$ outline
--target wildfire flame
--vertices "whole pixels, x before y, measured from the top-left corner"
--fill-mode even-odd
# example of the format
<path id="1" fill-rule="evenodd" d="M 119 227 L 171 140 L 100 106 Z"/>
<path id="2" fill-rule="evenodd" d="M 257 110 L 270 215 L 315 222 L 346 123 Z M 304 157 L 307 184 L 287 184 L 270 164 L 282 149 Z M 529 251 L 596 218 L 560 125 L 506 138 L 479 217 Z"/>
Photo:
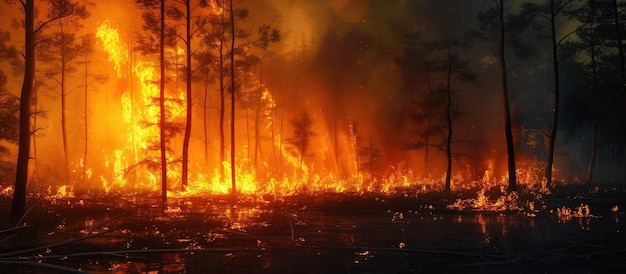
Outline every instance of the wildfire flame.
<path id="1" fill-rule="evenodd" d="M 102 162 L 111 169 L 112 176 L 99 175 L 103 191 L 146 190 L 160 190 L 160 173 L 151 167 L 158 166 L 160 160 L 156 160 L 155 144 L 159 134 L 160 109 L 156 101 L 160 94 L 160 88 L 157 84 L 161 77 L 157 71 L 157 65 L 149 60 L 129 60 L 129 47 L 125 45 L 118 31 L 109 21 L 105 21 L 98 27 L 97 36 L 100 40 L 101 47 L 107 54 L 112 67 L 117 73 L 118 81 L 126 85 L 121 88 L 119 98 L 121 114 L 121 121 L 116 126 L 121 129 L 120 140 L 110 151 L 103 150 L 105 157 Z M 303 193 L 336 192 L 380 192 L 389 193 L 398 189 L 412 188 L 417 192 L 440 188 L 441 178 L 419 178 L 402 164 L 389 168 L 384 176 L 365 180 L 363 175 L 356 172 L 344 177 L 338 176 L 336 159 L 332 158 L 331 139 L 328 134 L 320 135 L 321 145 L 316 152 L 334 167 L 324 167 L 314 162 L 301 164 L 299 155 L 293 152 L 285 142 L 285 138 L 273 130 L 279 126 L 273 124 L 277 103 L 270 90 L 264 86 L 258 101 L 265 106 L 260 112 L 260 122 L 265 132 L 272 131 L 271 137 L 267 143 L 271 145 L 276 157 L 280 156 L 279 166 L 272 166 L 277 171 L 267 172 L 269 164 L 263 160 L 255 164 L 249 158 L 248 147 L 244 146 L 237 154 L 235 163 L 238 192 L 247 195 L 291 195 Z M 224 175 L 220 175 L 218 168 L 212 169 L 197 163 L 190 162 L 188 185 L 185 190 L 175 186 L 180 184 L 181 170 L 178 150 L 172 149 L 167 151 L 169 188 L 169 196 L 183 196 L 213 194 L 229 194 L 231 186 L 230 182 L 231 166 L 228 161 L 223 162 Z M 166 89 L 165 103 L 168 123 L 182 123 L 186 115 L 185 102 L 185 92 L 169 85 Z M 494 160 L 488 160 L 488 166 L 478 184 L 483 189 L 503 182 L 504 178 L 500 179 L 494 177 Z M 358 149 L 354 136 L 340 136 L 339 143 L 350 149 L 354 155 Z M 453 174 L 453 184 L 458 186 L 465 176 L 461 174 Z M 178 47 L 170 53 L 180 58 L 186 53 Z M 488 203 L 479 193 L 476 207 L 481 207 Z M 534 177 L 518 172 L 519 178 L 536 181 Z M 345 168 L 355 171 L 358 167 L 356 163 Z M 175 75 L 166 75 L 163 77 L 175 77 Z M 355 135 L 352 128 L 350 134 Z"/>

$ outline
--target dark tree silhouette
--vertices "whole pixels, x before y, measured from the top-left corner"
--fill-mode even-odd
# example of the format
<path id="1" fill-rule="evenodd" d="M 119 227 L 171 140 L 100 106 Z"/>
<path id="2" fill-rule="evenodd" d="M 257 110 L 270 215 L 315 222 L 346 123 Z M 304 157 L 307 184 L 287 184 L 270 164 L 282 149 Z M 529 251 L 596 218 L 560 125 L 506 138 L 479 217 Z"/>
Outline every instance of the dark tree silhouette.
<path id="1" fill-rule="evenodd" d="M 293 128 L 293 137 L 288 139 L 287 142 L 294 146 L 294 147 L 298 152 L 300 160 L 299 168 L 302 170 L 303 159 L 305 155 L 307 155 L 311 139 L 317 134 L 312 130 L 313 121 L 308 113 L 309 112 L 304 111 L 300 116 L 300 117 L 290 121 Z"/>
<path id="2" fill-rule="evenodd" d="M 185 104 L 186 112 L 186 116 L 182 154 L 182 161 L 181 186 L 184 191 L 188 183 L 189 149 L 189 145 L 191 136 L 192 124 L 192 77 L 193 73 L 192 62 L 194 53 L 192 50 L 192 41 L 196 36 L 204 27 L 207 22 L 207 17 L 196 16 L 192 13 L 207 4 L 204 2 L 192 7 L 191 0 L 175 0 L 173 5 L 167 7 L 167 13 L 172 20 L 183 21 L 184 35 L 177 34 L 176 36 L 185 44 L 185 64 L 183 65 L 186 85 L 186 100 Z"/>
<path id="3" fill-rule="evenodd" d="M 467 140 L 458 140 L 454 138 L 454 127 L 460 117 L 460 112 L 458 104 L 454 102 L 454 86 L 456 82 L 477 83 L 476 75 L 469 70 L 469 63 L 461 59 L 457 53 L 453 52 L 453 48 L 465 46 L 457 39 L 444 39 L 426 40 L 419 34 L 412 34 L 407 41 L 408 46 L 405 52 L 405 58 L 400 58 L 399 62 L 404 63 L 421 59 L 421 63 L 412 65 L 419 66 L 420 73 L 433 74 L 434 78 L 421 100 L 415 103 L 411 119 L 418 124 L 416 129 L 409 131 L 410 139 L 405 146 L 407 150 L 431 147 L 441 150 L 446 156 L 446 169 L 445 188 L 448 193 L 451 189 L 451 177 L 453 156 L 458 156 L 452 150 L 452 144 L 462 142 L 467 142 Z"/>
<path id="4" fill-rule="evenodd" d="M 35 22 L 36 12 L 35 14 L 34 0 L 19 0 L 24 16 L 23 24 L 24 30 L 24 50 L 23 54 L 24 60 L 24 74 L 21 94 L 20 97 L 20 108 L 19 115 L 20 123 L 18 156 L 15 181 L 15 186 L 11 211 L 11 218 L 16 221 L 24 215 L 26 202 L 26 188 L 28 180 L 28 163 L 30 158 L 31 116 L 31 100 L 33 92 L 33 86 L 35 75 L 35 48 L 40 42 L 38 38 L 50 23 L 61 19 L 70 17 L 83 18 L 89 15 L 85 6 L 81 3 L 69 0 L 50 0 L 48 9 L 45 18 L 36 25 Z"/>
<path id="5" fill-rule="evenodd" d="M 560 79 L 559 66 L 560 59 L 558 54 L 559 48 L 574 32 L 559 35 L 560 26 L 563 26 L 563 20 L 570 20 L 564 16 L 568 14 L 570 8 L 577 1 L 573 0 L 546 0 L 541 4 L 529 3 L 523 3 L 523 13 L 533 16 L 537 19 L 542 19 L 547 25 L 539 23 L 535 24 L 539 28 L 544 28 L 549 34 L 551 56 L 552 72 L 552 81 L 554 97 L 553 96 L 552 119 L 552 125 L 549 135 L 547 162 L 545 170 L 545 175 L 546 187 L 552 188 L 552 176 L 554 159 L 554 155 L 560 110 L 561 83 Z"/>
<path id="6" fill-rule="evenodd" d="M 623 136 L 623 120 L 616 117 L 624 117 L 621 99 L 623 89 L 622 78 L 614 76 L 621 73 L 618 44 L 615 40 L 614 2 L 589 0 L 573 11 L 572 16 L 580 22 L 576 32 L 577 39 L 568 42 L 563 49 L 574 55 L 569 71 L 578 91 L 578 99 L 583 105 L 580 109 L 572 110 L 578 112 L 577 121 L 571 121 L 572 126 L 579 126 L 579 121 L 588 117 L 592 125 L 590 151 L 587 166 L 586 182 L 591 183 L 598 173 L 596 161 L 609 158 L 600 156 L 600 149 L 619 144 L 624 142 L 614 142 L 617 136 Z"/>
<path id="7" fill-rule="evenodd" d="M 139 48 L 146 53 L 154 53 L 158 52 L 160 73 L 159 86 L 160 87 L 159 98 L 154 98 L 159 106 L 159 118 L 158 122 L 159 132 L 158 150 L 160 151 L 160 159 L 159 164 L 161 172 L 161 206 L 164 211 L 167 209 L 167 186 L 168 184 L 167 149 L 168 140 L 177 132 L 177 127 L 171 123 L 168 123 L 166 106 L 165 85 L 166 80 L 165 73 L 166 68 L 165 55 L 165 47 L 175 45 L 175 28 L 165 25 L 166 11 L 165 0 L 136 0 L 136 2 L 143 11 L 142 16 L 144 20 L 143 28 L 147 31 L 147 35 L 139 37 Z M 142 160 L 150 165 L 151 161 L 147 159 Z M 145 125 L 149 127 L 155 125 Z"/>
<path id="8" fill-rule="evenodd" d="M 65 180 L 71 180 L 69 150 L 70 142 L 68 134 L 68 119 L 67 114 L 68 106 L 67 97 L 80 87 L 78 83 L 73 86 L 69 78 L 78 76 L 80 63 L 82 62 L 82 57 L 87 50 L 84 43 L 75 36 L 80 26 L 79 22 L 74 18 L 57 20 L 58 29 L 47 37 L 41 44 L 41 50 L 38 58 L 44 65 L 45 77 L 44 81 L 48 80 L 53 82 L 51 89 L 60 97 L 61 103 L 61 128 L 64 160 Z"/>
<path id="9" fill-rule="evenodd" d="M 513 1 L 505 0 L 493 0 L 494 6 L 486 10 L 479 13 L 480 30 L 471 32 L 473 36 L 477 36 L 483 41 L 492 45 L 493 54 L 497 57 L 498 61 L 500 84 L 500 91 L 502 95 L 504 116 L 504 125 L 507 148 L 508 178 L 508 186 L 509 190 L 516 190 L 517 186 L 516 169 L 515 144 L 513 139 L 510 95 L 509 80 L 510 66 L 508 57 L 514 57 L 522 60 L 527 59 L 533 55 L 534 49 L 520 37 L 523 33 L 530 25 L 530 19 L 525 15 L 512 13 L 510 10 Z"/>

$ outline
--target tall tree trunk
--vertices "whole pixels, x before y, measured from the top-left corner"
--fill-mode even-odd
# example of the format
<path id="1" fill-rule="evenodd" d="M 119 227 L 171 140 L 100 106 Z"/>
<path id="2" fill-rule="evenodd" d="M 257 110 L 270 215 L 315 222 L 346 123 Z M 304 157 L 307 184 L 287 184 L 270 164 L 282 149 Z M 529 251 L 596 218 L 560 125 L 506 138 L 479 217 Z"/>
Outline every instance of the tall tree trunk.
<path id="1" fill-rule="evenodd" d="M 20 106 L 19 121 L 20 125 L 19 132 L 19 143 L 15 185 L 11 209 L 11 219 L 16 222 L 24 215 L 26 202 L 26 190 L 28 178 L 28 165 L 30 157 L 30 139 L 31 135 L 30 120 L 30 104 L 35 72 L 35 41 L 34 18 L 34 0 L 25 0 L 20 2 L 23 6 L 25 18 L 24 21 L 25 39 L 24 66 L 24 73 L 22 89 L 20 99 Z"/>
<path id="2" fill-rule="evenodd" d="M 160 121 L 159 119 L 160 136 L 161 181 L 161 205 L 164 212 L 167 208 L 167 169 L 165 125 L 166 121 L 165 110 L 165 56 L 164 51 L 165 45 L 164 41 L 165 37 L 165 0 L 161 0 L 161 5 L 160 9 L 161 14 L 160 23 L 160 45 L 159 43 L 160 51 L 160 96 L 159 100 L 160 108 Z"/>
<path id="3" fill-rule="evenodd" d="M 34 170 L 33 179 L 34 177 L 36 183 L 35 188 L 40 191 L 44 191 L 44 186 L 40 176 L 39 170 L 40 170 L 37 151 L 37 136 L 34 132 L 31 134 L 32 144 L 32 157 L 35 165 Z M 34 89 L 32 94 L 31 101 L 32 111 L 33 109 L 32 116 L 32 128 L 35 129 L 38 127 L 38 121 L 37 117 L 38 117 L 37 113 L 39 112 L 38 107 L 38 96 L 37 91 L 38 90 Z"/>
<path id="4" fill-rule="evenodd" d="M 446 145 L 445 150 L 446 148 L 447 164 L 446 168 L 445 189 L 446 193 L 451 191 L 451 183 L 452 161 L 452 156 L 451 147 L 453 131 L 452 124 L 452 104 L 451 87 L 452 65 L 451 47 L 448 38 L 446 38 L 447 52 L 447 56 L 448 68 L 446 82 L 446 93 L 447 97 L 446 101 L 446 118 L 448 133 L 447 131 Z"/>
<path id="5" fill-rule="evenodd" d="M 595 164 L 595 160 L 597 151 L 597 144 L 599 125 L 599 93 L 601 92 L 598 87 L 597 67 L 595 37 L 595 28 L 594 24 L 596 11 L 594 9 L 592 12 L 592 17 L 590 29 L 591 33 L 590 34 L 591 39 L 590 44 L 591 44 L 590 53 L 592 72 L 592 83 L 593 87 L 592 91 L 593 95 L 593 133 L 591 148 L 591 153 L 587 169 L 587 183 L 591 185 L 593 178 L 593 172 Z"/>
<path id="6" fill-rule="evenodd" d="M 225 88 L 226 90 L 224 79 L 224 52 L 225 28 L 226 27 L 222 26 L 220 39 L 219 44 L 219 62 L 220 66 L 219 71 L 220 98 L 219 122 L 220 146 L 219 150 L 220 152 L 220 160 L 219 164 L 220 178 L 223 180 L 225 177 L 224 163 L 225 159 L 225 128 L 224 130 L 225 122 Z M 224 12 L 221 12 L 221 22 L 224 23 L 225 21 Z"/>
<path id="7" fill-rule="evenodd" d="M 87 173 L 87 161 L 89 136 L 88 133 L 88 90 L 89 86 L 88 79 L 88 66 L 89 68 L 88 59 L 88 55 L 85 51 L 84 60 L 84 75 L 83 79 L 84 83 L 84 114 L 83 112 L 84 118 L 84 145 L 83 150 L 82 173 L 82 187 L 86 189 Z"/>
<path id="8" fill-rule="evenodd" d="M 206 76 L 205 74 L 204 92 L 204 96 L 203 101 L 204 101 L 203 110 L 203 123 L 204 145 L 204 154 L 205 164 L 208 164 L 209 160 L 208 159 L 209 151 L 208 153 L 209 148 L 208 131 L 208 113 L 209 107 L 208 109 L 209 99 L 208 101 L 209 94 L 208 96 L 209 91 L 208 86 L 209 88 L 209 78 L 208 72 Z"/>
<path id="9" fill-rule="evenodd" d="M 250 95 L 249 95 L 247 90 L 247 86 L 244 85 L 242 88 L 243 92 L 243 95 L 246 97 L 245 102 L 244 112 L 245 120 L 246 126 L 245 124 L 246 132 L 247 150 L 247 154 L 246 156 L 249 160 L 251 157 L 251 142 L 249 121 L 249 117 Z"/>
<path id="10" fill-rule="evenodd" d="M 237 195 L 236 182 L 236 175 L 235 152 L 235 96 L 236 98 L 235 89 L 236 91 L 235 82 L 235 65 L 234 61 L 235 47 L 235 32 L 236 34 L 234 15 L 233 0 L 230 0 L 230 16 L 231 30 L 230 61 L 231 83 L 231 137 L 231 156 L 230 154 L 231 162 L 231 190 L 234 199 Z"/>
<path id="11" fill-rule="evenodd" d="M 510 108 L 508 89 L 507 71 L 505 49 L 504 3 L 504 0 L 499 0 L 499 39 L 498 44 L 500 70 L 501 88 L 503 99 L 505 129 L 505 133 L 507 148 L 508 178 L 508 187 L 509 191 L 515 191 L 517 187 L 516 176 L 516 170 L 514 146 Z"/>
<path id="12" fill-rule="evenodd" d="M 261 107 L 263 92 L 263 83 L 262 85 L 263 77 L 263 64 L 262 57 L 260 61 L 259 84 L 259 88 L 257 104 L 256 108 L 255 121 L 255 140 L 254 161 L 254 166 L 257 167 L 257 159 L 260 153 L 261 155 L 260 128 L 260 119 Z"/>
<path id="13" fill-rule="evenodd" d="M 284 174 L 284 155 L 283 146 L 284 126 L 284 109 L 285 108 L 281 107 L 280 115 L 279 144 L 279 152 L 280 158 L 279 156 L 280 170 L 279 168 L 280 174 Z"/>
<path id="14" fill-rule="evenodd" d="M 129 31 L 127 48 L 128 56 L 127 68 L 126 77 L 128 81 L 129 96 L 131 109 L 130 122 L 131 125 L 135 125 L 136 113 L 135 107 L 131 107 L 135 105 L 135 95 L 133 83 L 133 75 L 132 77 L 133 69 L 133 38 L 132 36 L 133 32 Z M 139 162 L 138 151 L 136 143 L 136 133 L 134 129 L 129 132 L 131 143 L 131 157 L 135 163 Z M 137 175 L 137 170 L 138 169 L 134 168 L 129 171 L 129 180 L 133 185 L 136 183 Z M 129 26 L 129 30 L 132 28 Z"/>
<path id="15" fill-rule="evenodd" d="M 430 134 L 426 134 L 425 137 L 424 144 L 425 142 L 424 149 L 424 155 L 423 170 L 424 168 L 423 175 L 424 177 L 429 176 L 430 168 L 430 162 L 429 158 L 430 154 Z M 427 92 L 430 93 L 432 92 L 432 85 L 433 85 L 430 71 L 427 71 L 427 80 L 428 88 Z M 432 117 L 433 116 L 429 115 L 426 117 L 427 123 L 427 128 L 430 129 L 432 125 Z"/>
<path id="16" fill-rule="evenodd" d="M 182 180 L 181 182 L 182 190 L 185 190 L 188 184 L 188 176 L 189 154 L 189 147 L 192 125 L 192 76 L 191 39 L 191 21 L 190 0 L 185 0 L 186 10 L 186 121 L 182 155 Z"/>
<path id="17" fill-rule="evenodd" d="M 598 127 L 599 128 L 598 110 L 594 110 L 594 117 L 592 144 L 591 153 L 587 169 L 587 176 L 586 180 L 588 184 L 591 184 L 593 180 L 593 172 L 595 167 L 595 163 L 597 151 Z"/>
<path id="18" fill-rule="evenodd" d="M 374 146 L 372 143 L 372 135 L 370 135 L 369 138 L 369 161 L 370 179 L 371 182 L 374 182 L 375 177 L 376 179 L 374 172 L 374 165 L 376 164 L 374 161 Z"/>
<path id="19" fill-rule="evenodd" d="M 273 161 L 272 170 L 275 171 L 277 158 L 276 148 L 275 139 L 275 129 L 274 125 L 275 117 L 275 107 L 272 103 L 272 105 L 270 105 L 271 109 L 271 119 L 270 123 L 271 127 L 271 140 L 273 157 Z"/>
<path id="20" fill-rule="evenodd" d="M 333 126 L 333 144 L 335 164 L 338 174 L 338 178 L 343 179 L 343 174 L 341 166 L 339 162 L 339 158 L 338 137 L 338 122 L 339 92 L 339 88 L 337 83 L 335 86 L 334 103 Z M 336 74 L 335 77 L 339 77 Z"/>
<path id="21" fill-rule="evenodd" d="M 622 91 L 624 99 L 624 103 L 626 104 L 626 71 L 625 65 L 623 45 L 621 31 L 621 25 L 619 17 L 619 12 L 617 0 L 613 0 L 614 17 L 616 36 L 616 40 L 618 47 L 618 52 L 619 56 L 621 77 L 622 85 Z"/>
<path id="22" fill-rule="evenodd" d="M 66 72 L 67 68 L 66 53 L 65 51 L 66 47 L 65 35 L 63 27 L 63 20 L 59 20 L 60 28 L 60 32 L 61 40 L 59 44 L 60 50 L 61 66 L 60 77 L 61 77 L 60 81 L 61 111 L 61 115 L 62 137 L 64 158 L 65 162 L 64 169 L 64 180 L 70 180 L 70 163 L 68 153 L 67 123 L 66 112 Z M 69 182 L 65 182 L 66 184 Z"/>
<path id="23" fill-rule="evenodd" d="M 545 172 L 546 185 L 549 189 L 552 184 L 552 171 L 554 159 L 554 154 L 555 144 L 558 126 L 559 113 L 560 93 L 559 70 L 559 62 L 557 50 L 556 29 L 556 5 L 554 0 L 550 0 L 550 23 L 552 54 L 553 80 L 554 103 L 552 111 L 552 124 L 549 141 L 547 165 Z"/>

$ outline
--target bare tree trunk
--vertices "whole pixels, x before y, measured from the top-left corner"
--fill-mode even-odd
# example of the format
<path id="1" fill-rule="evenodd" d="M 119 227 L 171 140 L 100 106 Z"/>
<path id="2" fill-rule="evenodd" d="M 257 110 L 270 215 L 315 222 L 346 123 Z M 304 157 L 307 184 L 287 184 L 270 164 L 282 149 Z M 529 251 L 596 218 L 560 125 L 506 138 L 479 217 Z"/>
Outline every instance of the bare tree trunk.
<path id="1" fill-rule="evenodd" d="M 547 180 L 546 187 L 550 188 L 552 184 L 552 172 L 554 157 L 555 142 L 557 133 L 559 114 L 560 93 L 559 70 L 559 63 L 557 50 L 556 29 L 556 13 L 555 0 L 550 0 L 550 25 L 552 49 L 553 84 L 554 99 L 554 103 L 552 111 L 552 124 L 549 141 L 547 165 L 545 172 L 545 179 Z"/>
<path id="2" fill-rule="evenodd" d="M 87 167 L 88 143 L 89 139 L 88 130 L 88 87 L 89 89 L 88 80 L 88 69 L 89 65 L 88 60 L 88 55 L 85 51 L 84 60 L 84 108 L 84 144 L 83 151 L 82 174 L 82 187 L 84 188 L 86 187 Z"/>
<path id="3" fill-rule="evenodd" d="M 279 157 L 280 169 L 280 174 L 284 174 L 284 158 L 283 154 L 284 154 L 283 148 L 284 132 L 284 108 L 281 107 L 280 118 L 280 125 L 279 134 L 280 138 L 279 143 L 279 151 L 280 159 Z"/>
<path id="4" fill-rule="evenodd" d="M 65 47 L 66 49 L 65 33 L 63 27 L 63 20 L 59 20 L 60 28 L 60 32 L 61 40 L 58 46 L 60 47 L 61 68 L 60 75 L 61 79 L 60 80 L 61 114 L 62 138 L 65 164 L 64 167 L 65 176 L 64 180 L 70 180 L 70 163 L 68 153 L 67 127 L 66 108 L 66 75 L 67 65 Z M 65 182 L 66 184 L 69 182 Z"/>
<path id="5" fill-rule="evenodd" d="M 257 167 L 257 159 L 260 153 L 261 155 L 260 128 L 260 119 L 261 107 L 263 92 L 263 86 L 262 82 L 263 78 L 263 64 L 262 57 L 260 61 L 259 84 L 259 88 L 257 104 L 256 108 L 255 123 L 255 141 L 254 162 L 254 166 Z"/>
<path id="6" fill-rule="evenodd" d="M 593 129 L 592 146 L 591 153 L 588 165 L 587 172 L 587 180 L 586 180 L 588 184 L 591 184 L 593 180 L 593 173 L 595 166 L 595 161 L 597 152 L 597 148 L 598 130 L 599 126 L 598 115 L 597 110 L 594 110 L 594 122 Z"/>
<path id="7" fill-rule="evenodd" d="M 333 142 L 334 154 L 335 164 L 338 174 L 338 178 L 343 179 L 343 174 L 341 166 L 339 163 L 339 159 L 338 136 L 338 115 L 339 99 L 339 95 L 338 84 L 334 87 L 336 88 L 334 96 L 334 103 L 333 128 Z M 337 75 L 334 77 L 338 77 Z"/>
<path id="8" fill-rule="evenodd" d="M 370 134 L 369 139 L 369 146 L 370 156 L 369 154 L 370 160 L 370 166 L 369 164 L 370 172 L 370 179 L 373 183 L 376 179 L 376 155 L 371 136 Z"/>
<path id="9" fill-rule="evenodd" d="M 33 178 L 36 178 L 37 185 L 35 185 L 36 189 L 38 188 L 39 192 L 44 190 L 43 181 L 39 180 L 40 176 L 39 171 L 39 164 L 37 150 L 37 135 L 34 131 L 31 135 L 32 143 L 32 153 L 35 167 L 34 170 Z M 37 89 L 34 89 L 32 94 L 31 101 L 31 105 L 33 110 L 32 114 L 32 128 L 35 129 L 38 127 L 38 98 Z"/>
<path id="10" fill-rule="evenodd" d="M 205 76 L 204 91 L 204 97 L 203 102 L 204 100 L 203 113 L 203 123 L 204 145 L 204 154 L 205 164 L 208 164 L 208 154 L 209 147 L 208 142 L 209 144 L 208 135 L 208 105 L 209 103 L 208 98 L 209 76 L 207 75 Z"/>
<path id="11" fill-rule="evenodd" d="M 133 43 L 132 45 L 133 38 L 132 36 L 133 32 L 129 30 L 127 53 L 128 51 L 128 57 L 126 78 L 128 79 L 128 85 L 131 109 L 130 124 L 135 125 L 136 111 L 134 106 L 135 104 L 135 98 L 132 73 L 133 69 Z M 131 148 L 131 155 L 134 162 L 139 162 L 136 141 L 135 130 L 130 130 Z M 130 182 L 135 185 L 137 176 L 137 169 L 133 168 L 133 169 L 129 171 Z"/>
<path id="12" fill-rule="evenodd" d="M 220 178 L 223 179 L 225 178 L 224 162 L 225 160 L 225 132 L 224 128 L 225 116 L 225 89 L 226 89 L 224 81 L 224 47 L 225 31 L 225 27 L 222 27 L 222 34 L 220 38 L 219 45 L 219 62 L 220 66 L 219 71 L 220 98 L 219 126 L 220 138 L 220 160 L 219 164 Z M 221 12 L 221 21 L 224 22 L 225 21 L 224 12 Z"/>
<path id="13" fill-rule="evenodd" d="M 448 65 L 446 89 L 447 98 L 446 107 L 446 118 L 448 133 L 447 131 L 446 146 L 447 165 L 446 168 L 445 189 L 446 193 L 451 191 L 451 182 L 452 162 L 452 158 L 451 145 L 453 132 L 452 123 L 452 104 L 451 87 L 452 65 L 451 47 L 448 38 L 446 38 L 447 52 L 447 59 Z"/>
<path id="14" fill-rule="evenodd" d="M 245 100 L 246 104 L 244 108 L 245 113 L 246 131 L 247 151 L 247 155 L 245 156 L 249 159 L 250 159 L 251 151 L 251 139 L 250 135 L 249 116 L 249 108 L 250 97 L 247 90 L 247 86 L 243 85 L 245 86 L 242 87 L 243 93 L 246 98 Z M 255 152 L 256 154 L 256 149 Z"/>
<path id="15" fill-rule="evenodd" d="M 425 143 L 424 150 L 423 174 L 424 176 L 429 175 L 430 167 L 430 163 L 429 159 L 430 153 L 430 135 L 426 133 L 424 143 Z M 432 81 L 430 71 L 427 71 L 427 75 L 428 93 L 432 92 Z M 432 124 L 432 116 L 428 115 L 426 121 L 427 119 L 427 128 L 431 128 Z"/>
<path id="16" fill-rule="evenodd" d="M 33 90 L 33 85 L 35 73 L 35 41 L 34 18 L 34 0 L 25 0 L 20 2 L 23 6 L 24 13 L 25 17 L 24 22 L 25 37 L 24 68 L 24 73 L 22 89 L 20 99 L 20 111 L 19 116 L 20 120 L 18 157 L 17 162 L 15 186 L 11 209 L 11 219 L 16 222 L 24 215 L 26 202 L 26 190 L 28 178 L 28 165 L 30 157 L 30 139 L 31 135 L 30 120 L 31 95 Z"/>
<path id="17" fill-rule="evenodd" d="M 591 153 L 587 169 L 587 183 L 591 184 L 593 179 L 593 172 L 595 164 L 595 160 L 597 151 L 597 144 L 599 125 L 599 97 L 601 97 L 597 94 L 601 92 L 598 87 L 597 72 L 597 67 L 595 37 L 595 25 L 594 27 L 596 11 L 593 10 L 591 23 L 590 30 L 591 31 L 590 36 L 592 40 L 590 42 L 591 46 L 590 53 L 592 72 L 593 96 L 593 133 L 592 142 Z"/>
<path id="18" fill-rule="evenodd" d="M 159 100 L 160 108 L 160 120 L 159 124 L 160 132 L 161 177 L 161 205 L 164 212 L 167 208 L 167 167 L 165 125 L 165 77 L 165 56 L 164 51 L 165 45 L 164 41 L 165 35 L 165 0 L 161 0 L 160 37 L 160 96 Z"/>
<path id="19" fill-rule="evenodd" d="M 498 43 L 500 70 L 501 88 L 503 100 L 505 127 L 505 134 L 507 147 L 508 177 L 508 187 L 509 191 L 513 191 L 517 189 L 516 175 L 515 152 L 512 131 L 512 126 L 510 108 L 508 89 L 507 71 L 505 51 L 505 37 L 504 14 L 504 0 L 499 0 L 499 39 Z"/>
<path id="20" fill-rule="evenodd" d="M 182 190 L 185 190 L 188 184 L 188 176 L 189 154 L 189 147 L 192 125 L 192 76 L 191 39 L 191 19 L 190 0 L 185 0 L 186 10 L 186 84 L 186 121 L 185 130 L 182 153 L 182 179 L 181 184 Z"/>
<path id="21" fill-rule="evenodd" d="M 235 96 L 235 89 L 236 91 L 235 82 L 235 65 L 234 61 L 235 47 L 235 24 L 234 15 L 233 0 L 230 0 L 230 12 L 231 30 L 230 61 L 231 83 L 231 94 L 232 98 L 231 103 L 231 153 L 230 157 L 231 159 L 231 191 L 234 199 L 237 195 L 236 182 L 236 175 L 235 152 Z"/>
<path id="22" fill-rule="evenodd" d="M 275 171 L 276 164 L 277 158 L 276 148 L 275 141 L 275 129 L 274 125 L 275 117 L 275 110 L 276 110 L 274 105 L 271 105 L 271 119 L 270 123 L 271 127 L 271 141 L 273 157 L 273 163 L 272 170 Z"/>

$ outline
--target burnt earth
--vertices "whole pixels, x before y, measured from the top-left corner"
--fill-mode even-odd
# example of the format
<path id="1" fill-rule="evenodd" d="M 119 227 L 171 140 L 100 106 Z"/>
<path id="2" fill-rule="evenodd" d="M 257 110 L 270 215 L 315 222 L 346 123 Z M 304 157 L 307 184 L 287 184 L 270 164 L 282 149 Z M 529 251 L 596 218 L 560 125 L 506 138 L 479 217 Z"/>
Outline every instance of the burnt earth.
<path id="1" fill-rule="evenodd" d="M 0 198 L 5 210 L 1 212 L 2 227 L 0 233 L 0 273 L 329 273 L 429 273 L 456 272 L 469 273 L 610 272 L 626 267 L 626 241 L 624 219 L 624 199 L 626 192 L 622 186 L 587 187 L 583 186 L 564 186 L 547 195 L 539 197 L 532 191 L 521 191 L 518 210 L 491 212 L 476 210 L 452 210 L 445 207 L 459 197 L 471 197 L 472 193 L 378 194 L 330 194 L 287 197 L 271 200 L 245 198 L 233 204 L 225 197 L 198 197 L 170 199 L 167 213 L 160 210 L 158 197 L 149 195 L 87 195 L 77 198 L 50 199 L 30 198 L 31 210 L 17 228 L 8 222 L 9 197 Z M 581 204 L 589 205 L 591 215 L 584 217 L 561 218 L 555 210 L 564 206 L 573 208 Z M 537 209 L 531 212 L 524 204 L 531 199 Z"/>

